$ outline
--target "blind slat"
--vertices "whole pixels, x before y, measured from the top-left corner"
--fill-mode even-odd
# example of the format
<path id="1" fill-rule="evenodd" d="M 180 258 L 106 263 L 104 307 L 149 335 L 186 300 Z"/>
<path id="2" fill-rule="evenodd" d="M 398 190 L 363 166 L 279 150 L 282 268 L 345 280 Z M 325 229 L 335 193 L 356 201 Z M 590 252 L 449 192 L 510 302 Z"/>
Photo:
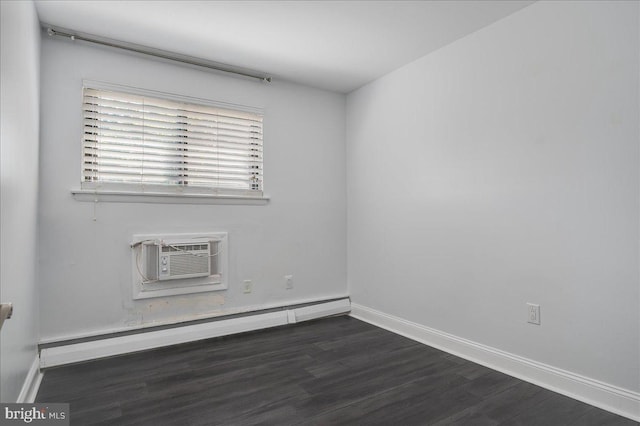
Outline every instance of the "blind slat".
<path id="1" fill-rule="evenodd" d="M 86 165 L 93 164 L 99 166 L 103 166 L 110 165 L 128 167 L 134 167 L 138 169 L 154 169 L 171 171 L 181 169 L 187 170 L 185 173 L 203 170 L 211 172 L 229 170 L 236 170 L 242 173 L 246 174 L 247 166 L 244 162 L 240 161 L 199 162 L 193 161 L 183 162 L 175 161 L 171 162 L 165 161 L 161 161 L 130 159 L 112 157 L 108 158 L 100 157 L 85 157 L 84 162 Z M 259 169 L 259 164 L 249 168 L 253 172 Z"/>
<path id="2" fill-rule="evenodd" d="M 208 120 L 185 116 L 150 113 L 147 111 L 126 111 L 119 109 L 97 106 L 90 107 L 86 105 L 83 109 L 86 117 L 107 121 L 144 121 L 161 127 L 170 124 L 177 123 L 214 129 L 226 129 L 253 132 L 260 132 L 261 128 L 260 123 L 253 121 L 240 119 L 238 120 Z"/>
<path id="3" fill-rule="evenodd" d="M 226 149 L 212 150 L 193 149 L 192 147 L 186 147 L 182 149 L 170 149 L 158 147 L 152 147 L 139 144 L 133 144 L 129 145 L 107 142 L 101 142 L 99 146 L 86 146 L 84 153 L 94 155 L 112 155 L 119 154 L 149 156 L 175 156 L 193 159 L 214 159 L 235 158 L 240 160 L 262 158 L 262 152 L 257 150 L 230 150 Z"/>
<path id="4" fill-rule="evenodd" d="M 183 179 L 206 178 L 212 181 L 223 179 L 246 180 L 247 178 L 246 174 L 242 171 L 226 170 L 213 172 L 199 171 L 189 172 L 189 174 L 184 174 L 179 171 L 175 171 L 159 170 L 151 168 L 144 175 L 164 176 L 168 179 Z M 138 169 L 134 168 L 128 168 L 120 165 L 116 166 L 103 165 L 101 172 L 104 173 L 112 173 L 116 171 L 127 175 L 144 176 L 138 172 Z M 92 176 L 94 173 L 88 173 L 87 176 Z"/>
<path id="5" fill-rule="evenodd" d="M 196 116 L 192 115 L 184 115 L 188 112 L 180 111 L 151 111 L 147 108 L 139 110 L 126 110 L 122 108 L 91 104 L 85 104 L 83 110 L 85 113 L 106 118 L 139 119 L 144 119 L 153 122 L 163 123 L 186 122 L 195 125 L 201 125 L 211 127 L 234 128 L 246 128 L 255 131 L 259 131 L 261 127 L 261 121 L 242 119 L 244 118 L 236 118 L 201 115 Z"/>
<path id="6" fill-rule="evenodd" d="M 108 130 L 117 130 L 133 132 L 140 132 L 139 128 L 144 128 L 146 133 L 161 135 L 178 136 L 188 134 L 203 139 L 208 139 L 212 137 L 224 136 L 229 137 L 249 140 L 254 139 L 261 139 L 262 135 L 258 132 L 236 130 L 198 126 L 193 126 L 186 123 L 173 123 L 157 122 L 152 120 L 136 119 L 124 119 L 114 120 L 109 117 L 91 117 L 92 113 L 87 113 L 84 123 L 87 128 L 98 128 Z"/>
<path id="7" fill-rule="evenodd" d="M 168 146 L 175 146 L 175 138 L 145 134 L 135 134 L 122 131 L 110 131 L 100 130 L 99 132 L 85 133 L 85 140 L 94 142 L 95 143 L 109 141 L 113 143 L 136 144 L 145 144 L 149 146 L 165 147 Z M 249 149 L 262 151 L 262 144 L 258 142 L 245 143 L 247 141 L 238 142 L 225 138 L 218 138 L 214 146 L 218 148 L 223 148 L 243 150 Z M 189 147 L 211 148 L 211 142 L 195 138 L 190 138 Z"/>
<path id="8" fill-rule="evenodd" d="M 91 135 L 98 137 L 112 135 L 121 136 L 127 139 L 137 139 L 162 141 L 172 143 L 188 138 L 195 144 L 200 144 L 206 146 L 210 146 L 214 143 L 222 143 L 235 144 L 240 146 L 255 145 L 262 145 L 262 137 L 239 137 L 225 134 L 215 135 L 203 135 L 192 132 L 173 131 L 167 130 L 163 132 L 158 132 L 151 128 L 146 128 L 144 132 L 136 131 L 140 126 L 115 126 L 104 125 L 104 123 L 99 127 L 93 123 L 85 123 L 85 137 L 91 137 Z"/>
<path id="9" fill-rule="evenodd" d="M 194 103 L 181 102 L 158 98 L 100 89 L 85 88 L 84 93 L 85 103 L 95 103 L 99 104 L 103 102 L 115 101 L 121 104 L 127 105 L 126 109 L 133 110 L 139 109 L 143 106 L 168 110 L 178 110 L 196 114 L 199 113 L 213 115 L 223 118 L 238 119 L 247 119 L 262 122 L 262 115 L 240 110 L 222 108 Z M 99 100 L 95 102 L 90 101 L 91 98 Z"/>

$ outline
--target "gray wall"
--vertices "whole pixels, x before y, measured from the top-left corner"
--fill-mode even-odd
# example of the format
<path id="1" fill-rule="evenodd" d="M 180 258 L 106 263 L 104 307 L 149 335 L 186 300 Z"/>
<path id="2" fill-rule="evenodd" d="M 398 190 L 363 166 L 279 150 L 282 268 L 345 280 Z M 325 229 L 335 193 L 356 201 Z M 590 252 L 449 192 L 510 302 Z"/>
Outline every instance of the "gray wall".
<path id="1" fill-rule="evenodd" d="M 11 2 L 1 1 L 0 6 L 1 25 L 0 48 L 1 77 L 0 170 L 1 177 L 0 206 L 0 230 L 1 238 L 0 261 L 0 301 L 14 303 L 14 316 L 5 323 L 0 333 L 0 401 L 5 402 L 16 402 L 28 370 L 36 356 L 36 344 L 38 337 L 38 295 L 36 278 L 38 185 L 40 34 L 36 11 L 32 2 Z"/>
<path id="2" fill-rule="evenodd" d="M 353 302 L 489 346 L 634 391 L 640 390 L 639 341 L 639 89 L 638 2 L 539 2 L 404 67 L 350 94 L 347 100 L 348 278 Z M 526 323 L 526 302 L 541 304 L 541 326 Z"/>
<path id="3" fill-rule="evenodd" d="M 346 295 L 346 257 L 345 96 L 281 82 L 266 84 L 139 57 L 116 51 L 45 37 L 42 46 L 42 147 L 40 228 L 40 289 L 43 300 L 40 328 L 43 339 L 59 338 L 72 335 L 98 333 L 114 329 L 190 319 L 247 309 Z M 244 105 L 265 108 L 264 141 L 265 193 L 272 198 L 268 205 L 204 205 L 80 202 L 73 199 L 70 190 L 79 187 L 82 130 L 81 109 L 82 78 Z M 204 231 L 229 231 L 230 278 L 228 291 L 132 301 L 132 268 L 129 244 L 134 233 L 200 232 Z M 243 279 L 253 279 L 253 293 L 242 294 Z M 284 275 L 293 274 L 294 288 L 286 291 Z"/>

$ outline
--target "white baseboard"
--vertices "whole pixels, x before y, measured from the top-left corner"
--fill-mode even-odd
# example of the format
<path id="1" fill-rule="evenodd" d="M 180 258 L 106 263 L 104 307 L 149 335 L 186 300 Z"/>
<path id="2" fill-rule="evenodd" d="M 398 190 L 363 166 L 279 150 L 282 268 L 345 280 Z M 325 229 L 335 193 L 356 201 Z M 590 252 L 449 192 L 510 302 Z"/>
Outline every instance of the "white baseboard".
<path id="1" fill-rule="evenodd" d="M 398 334 L 509 375 L 636 421 L 640 421 L 640 393 L 624 389 L 593 379 L 471 341 L 357 304 L 351 303 L 351 316 Z"/>
<path id="2" fill-rule="evenodd" d="M 39 360 L 37 356 L 36 356 L 29 370 L 22 388 L 19 394 L 16 403 L 33 403 L 37 395 L 43 375 L 40 371 L 39 364 Z"/>
<path id="3" fill-rule="evenodd" d="M 108 338 L 45 348 L 40 351 L 40 368 L 46 368 L 96 359 L 151 349 L 250 331 L 258 330 L 350 311 L 350 303 L 348 299 L 344 299 L 295 309 L 251 315 L 161 330 Z"/>

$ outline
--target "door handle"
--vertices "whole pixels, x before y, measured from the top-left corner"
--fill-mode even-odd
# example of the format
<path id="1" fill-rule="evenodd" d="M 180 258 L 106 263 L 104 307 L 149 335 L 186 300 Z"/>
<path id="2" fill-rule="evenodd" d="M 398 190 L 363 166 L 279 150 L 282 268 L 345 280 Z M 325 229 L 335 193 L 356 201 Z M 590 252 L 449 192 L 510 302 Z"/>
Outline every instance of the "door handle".
<path id="1" fill-rule="evenodd" d="M 12 303 L 4 303 L 0 304 L 0 330 L 5 320 L 11 318 L 13 312 L 13 308 Z"/>

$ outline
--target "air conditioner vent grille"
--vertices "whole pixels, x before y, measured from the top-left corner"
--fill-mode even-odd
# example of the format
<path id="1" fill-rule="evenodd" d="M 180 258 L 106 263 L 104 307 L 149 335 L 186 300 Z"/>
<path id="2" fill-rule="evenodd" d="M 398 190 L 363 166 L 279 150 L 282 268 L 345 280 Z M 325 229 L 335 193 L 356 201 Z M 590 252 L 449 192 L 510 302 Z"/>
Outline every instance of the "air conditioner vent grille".
<path id="1" fill-rule="evenodd" d="M 197 274 L 209 274 L 209 262 L 208 251 L 201 254 L 194 253 L 174 254 L 171 258 L 170 277 Z"/>
<path id="2" fill-rule="evenodd" d="M 173 244 L 171 245 L 162 246 L 162 252 L 188 251 L 205 250 L 209 249 L 207 244 L 188 244 L 175 245 Z"/>

